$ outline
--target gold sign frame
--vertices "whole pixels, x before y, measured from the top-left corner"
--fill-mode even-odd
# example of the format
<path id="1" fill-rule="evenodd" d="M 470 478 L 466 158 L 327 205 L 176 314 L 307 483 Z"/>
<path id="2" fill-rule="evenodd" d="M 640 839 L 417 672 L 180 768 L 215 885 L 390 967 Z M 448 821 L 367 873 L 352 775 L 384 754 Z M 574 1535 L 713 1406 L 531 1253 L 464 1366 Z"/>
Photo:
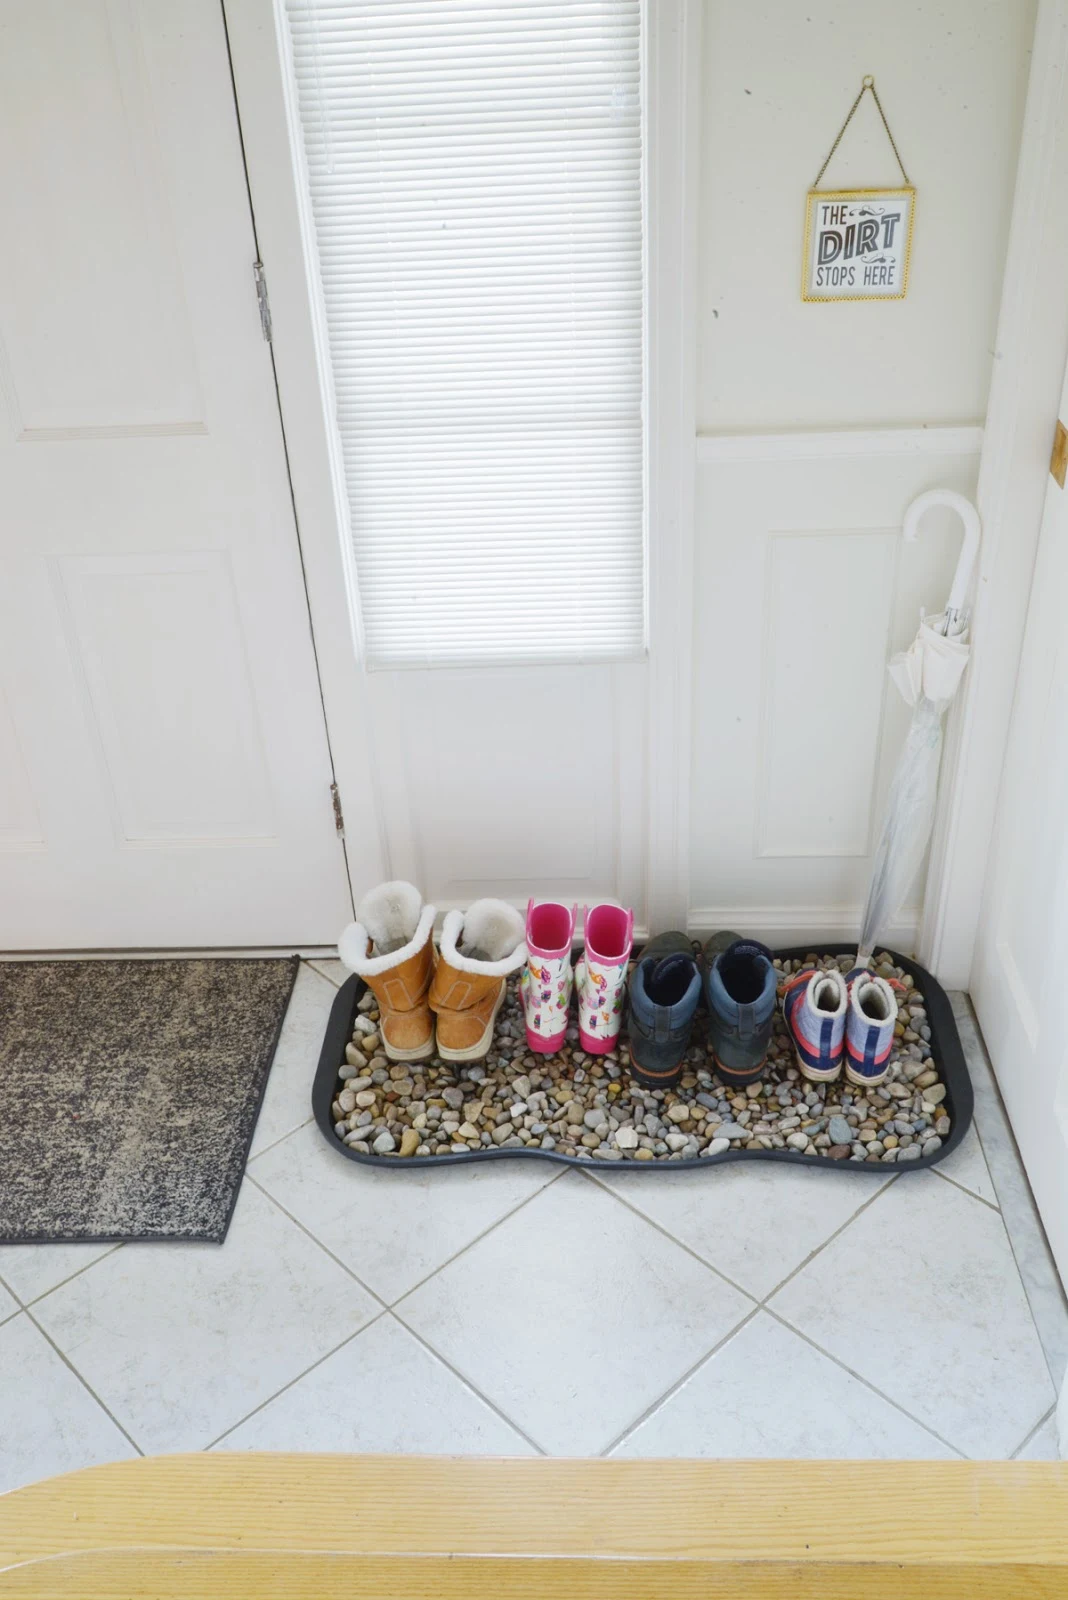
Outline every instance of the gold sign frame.
<path id="1" fill-rule="evenodd" d="M 868 188 L 841 190 L 822 190 L 815 188 L 807 191 L 802 272 L 801 298 L 805 303 L 868 302 L 887 302 L 903 300 L 907 295 L 913 240 L 916 193 L 914 185 L 907 184 L 894 188 Z M 907 200 L 907 221 L 902 245 L 896 247 L 896 254 L 902 258 L 900 287 L 893 293 L 872 292 L 855 294 L 835 292 L 819 293 L 814 274 L 821 264 L 812 261 L 816 206 L 826 203 L 852 205 L 868 203 L 874 208 L 880 202 Z M 851 253 L 850 261 L 864 261 L 864 253 Z"/>

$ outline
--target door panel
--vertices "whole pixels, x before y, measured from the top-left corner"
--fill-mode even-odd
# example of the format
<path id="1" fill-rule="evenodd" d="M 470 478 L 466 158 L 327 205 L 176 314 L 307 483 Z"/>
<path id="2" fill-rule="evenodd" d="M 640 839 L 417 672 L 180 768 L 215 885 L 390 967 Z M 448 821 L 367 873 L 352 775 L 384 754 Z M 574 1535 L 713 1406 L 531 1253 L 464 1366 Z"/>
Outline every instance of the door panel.
<path id="1" fill-rule="evenodd" d="M 1068 990 L 1064 978 L 1068 956 L 1068 645 L 1063 624 L 1068 595 L 1068 508 L 1064 491 L 1050 477 L 1038 549 L 970 989 L 1013 1128 L 1061 1275 L 1068 1282 Z M 1059 414 L 1068 415 L 1068 380 Z"/>
<path id="2" fill-rule="evenodd" d="M 374 711 L 382 813 L 393 870 L 414 880 L 437 906 L 465 905 L 480 895 L 502 895 L 524 904 L 529 895 L 591 902 L 609 895 L 633 906 L 640 921 L 645 897 L 640 868 L 645 799 L 644 772 L 646 666 L 634 665 L 417 671 L 368 674 L 368 692 Z"/>
<path id="3" fill-rule="evenodd" d="M 19 137 L 0 142 L 0 474 L 5 485 L 0 610 L 0 942 L 11 948 L 218 946 L 331 942 L 351 907 L 330 804 L 331 773 L 268 346 L 262 339 L 251 268 L 256 255 L 220 9 L 216 1 L 124 0 L 0 0 L 0 100 Z"/>
<path id="4" fill-rule="evenodd" d="M 951 514 L 926 516 L 920 540 L 906 545 L 900 530 L 905 510 L 915 495 L 938 485 L 974 493 L 978 435 L 948 428 L 919 438 L 912 430 L 699 440 L 694 591 L 695 714 L 691 816 L 692 926 L 697 933 L 741 924 L 774 943 L 857 935 L 884 798 L 910 715 L 886 674 L 887 660 L 914 637 L 922 605 L 937 611 L 948 591 L 960 543 L 960 522 Z M 922 890 L 920 883 L 888 939 L 912 947 Z"/>

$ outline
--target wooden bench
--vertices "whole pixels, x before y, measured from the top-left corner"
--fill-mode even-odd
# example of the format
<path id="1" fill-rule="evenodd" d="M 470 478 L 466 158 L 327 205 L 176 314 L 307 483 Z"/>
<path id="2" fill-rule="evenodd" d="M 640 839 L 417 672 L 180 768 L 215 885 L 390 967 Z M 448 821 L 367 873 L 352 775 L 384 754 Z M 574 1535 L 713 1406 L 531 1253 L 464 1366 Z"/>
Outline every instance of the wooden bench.
<path id="1" fill-rule="evenodd" d="M 310 1600 L 487 1597 L 527 1600 L 749 1600 L 912 1600 L 1068 1597 L 1068 1464 L 499 1460 L 218 1453 L 122 1462 L 49 1480 L 0 1497 L 0 1597 L 27 1600 L 172 1600 Z"/>

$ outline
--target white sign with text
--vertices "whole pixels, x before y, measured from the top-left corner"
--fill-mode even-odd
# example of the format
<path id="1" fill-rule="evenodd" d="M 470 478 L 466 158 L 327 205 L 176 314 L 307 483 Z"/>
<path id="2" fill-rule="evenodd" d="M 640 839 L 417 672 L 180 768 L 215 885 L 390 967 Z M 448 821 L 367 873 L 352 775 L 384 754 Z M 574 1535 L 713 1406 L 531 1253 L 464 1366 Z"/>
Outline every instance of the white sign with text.
<path id="1" fill-rule="evenodd" d="M 911 187 L 897 190 L 810 191 L 807 200 L 805 257 L 802 295 L 806 301 L 818 301 L 904 298 L 907 288 L 915 191 Z"/>

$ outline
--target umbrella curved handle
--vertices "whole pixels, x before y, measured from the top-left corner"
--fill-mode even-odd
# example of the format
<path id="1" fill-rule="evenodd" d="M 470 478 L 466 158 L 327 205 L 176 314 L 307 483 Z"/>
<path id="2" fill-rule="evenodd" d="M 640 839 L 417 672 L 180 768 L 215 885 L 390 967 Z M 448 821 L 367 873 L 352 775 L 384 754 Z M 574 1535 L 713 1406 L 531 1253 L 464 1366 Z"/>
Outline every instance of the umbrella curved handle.
<path id="1" fill-rule="evenodd" d="M 952 490 L 936 489 L 920 494 L 909 506 L 904 516 L 903 533 L 906 540 L 914 541 L 918 534 L 920 521 L 927 510 L 935 506 L 945 506 L 957 512 L 964 527 L 964 539 L 946 608 L 947 620 L 950 625 L 961 618 L 981 535 L 981 521 L 975 505 L 965 496 Z"/>

